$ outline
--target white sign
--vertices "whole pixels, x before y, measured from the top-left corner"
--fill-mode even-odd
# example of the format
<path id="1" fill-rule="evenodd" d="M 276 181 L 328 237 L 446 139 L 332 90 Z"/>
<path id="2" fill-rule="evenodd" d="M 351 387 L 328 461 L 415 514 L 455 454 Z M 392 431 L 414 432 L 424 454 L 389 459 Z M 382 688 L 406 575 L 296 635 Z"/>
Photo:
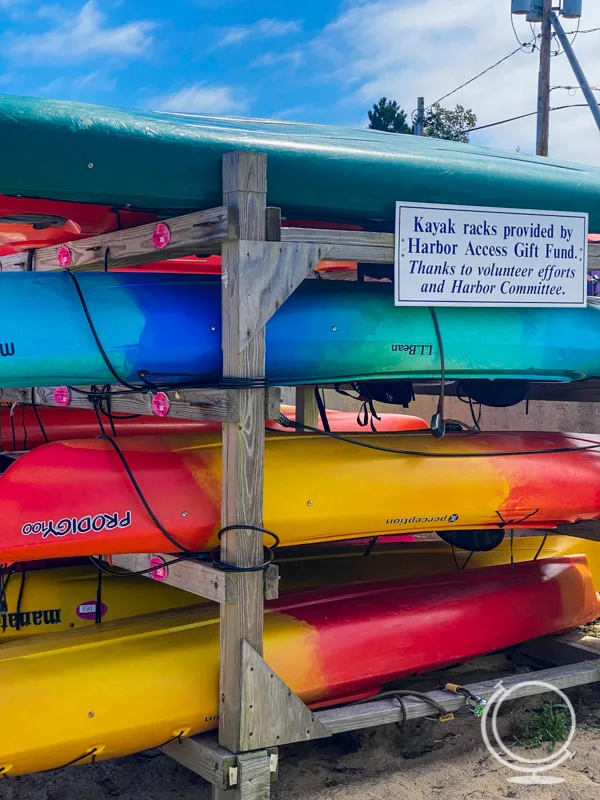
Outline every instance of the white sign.
<path id="1" fill-rule="evenodd" d="M 395 304 L 410 306 L 499 306 L 584 307 L 587 302 L 587 256 L 588 214 L 574 213 L 396 202 Z"/>

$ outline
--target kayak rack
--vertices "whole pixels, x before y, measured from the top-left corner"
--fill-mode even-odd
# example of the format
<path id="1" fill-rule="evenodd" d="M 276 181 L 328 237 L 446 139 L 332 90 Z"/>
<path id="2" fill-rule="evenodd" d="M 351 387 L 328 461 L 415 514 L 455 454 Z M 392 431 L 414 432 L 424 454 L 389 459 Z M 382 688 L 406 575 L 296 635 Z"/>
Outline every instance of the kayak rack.
<path id="1" fill-rule="evenodd" d="M 222 257 L 222 329 L 223 375 L 242 383 L 250 378 L 255 384 L 246 388 L 130 394 L 111 397 L 112 410 L 222 421 L 223 429 L 222 526 L 227 529 L 221 540 L 221 561 L 231 569 L 222 571 L 207 563 L 183 561 L 176 565 L 164 565 L 170 557 L 164 554 L 139 554 L 111 557 L 111 563 L 129 570 L 152 569 L 151 577 L 220 602 L 220 671 L 218 740 L 209 734 L 164 745 L 163 751 L 212 782 L 217 800 L 227 797 L 242 800 L 268 800 L 271 780 L 277 773 L 277 746 L 329 736 L 338 732 L 401 720 L 403 710 L 392 698 L 313 713 L 262 659 L 264 599 L 277 597 L 278 569 L 252 570 L 263 563 L 262 503 L 263 499 L 265 419 L 279 416 L 279 390 L 255 386 L 265 375 L 265 324 L 322 259 L 390 264 L 394 263 L 394 234 L 282 227 L 280 209 L 267 207 L 267 155 L 258 152 L 233 152 L 222 156 L 223 205 L 155 223 L 0 258 L 1 271 L 98 270 L 137 265 L 181 256 L 220 253 Z M 80 393 L 65 387 L 2 390 L 1 402 L 92 407 L 85 386 Z M 600 679 L 600 660 L 546 671 L 559 688 L 587 683 Z M 318 417 L 312 386 L 297 388 L 297 422 L 315 425 Z M 432 713 L 429 704 L 409 699 L 405 703 L 408 719 Z M 467 703 L 464 697 L 443 693 L 445 707 L 456 711 Z M 489 696 L 496 682 L 468 687 L 483 697 Z M 595 246 L 589 267 L 600 269 L 600 246 Z"/>

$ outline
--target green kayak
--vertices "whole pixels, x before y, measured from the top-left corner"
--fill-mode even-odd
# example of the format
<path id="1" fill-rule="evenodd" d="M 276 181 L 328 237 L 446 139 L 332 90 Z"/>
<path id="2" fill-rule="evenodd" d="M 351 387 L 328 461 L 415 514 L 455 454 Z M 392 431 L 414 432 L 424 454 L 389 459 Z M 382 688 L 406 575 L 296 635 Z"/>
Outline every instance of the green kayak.
<path id="1" fill-rule="evenodd" d="M 0 95 L 0 150 L 6 155 L 0 174 L 0 193 L 155 210 L 170 215 L 221 205 L 221 155 L 234 149 L 262 151 L 268 154 L 268 204 L 281 207 L 285 216 L 366 223 L 372 228 L 392 229 L 396 200 L 589 212 L 591 231 L 600 231 L 600 169 L 439 140 L 360 129 L 284 122 L 128 110 L 69 102 Z"/>

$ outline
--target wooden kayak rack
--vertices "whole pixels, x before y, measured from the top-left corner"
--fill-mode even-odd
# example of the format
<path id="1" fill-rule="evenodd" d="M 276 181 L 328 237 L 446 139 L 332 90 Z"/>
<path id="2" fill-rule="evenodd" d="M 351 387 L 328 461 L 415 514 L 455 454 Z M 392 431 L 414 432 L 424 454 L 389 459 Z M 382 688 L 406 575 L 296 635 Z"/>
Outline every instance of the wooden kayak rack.
<path id="1" fill-rule="evenodd" d="M 1 271 L 97 270 L 136 265 L 183 256 L 220 253 L 222 257 L 222 327 L 223 375 L 241 380 L 265 377 L 265 324 L 322 259 L 392 264 L 394 260 L 394 234 L 282 227 L 280 209 L 267 208 L 267 156 L 257 152 L 232 152 L 222 156 L 223 205 L 151 224 L 0 258 Z M 278 572 L 275 566 L 262 571 L 243 571 L 264 561 L 261 531 L 231 529 L 222 536 L 221 561 L 242 571 L 223 571 L 207 563 L 183 561 L 164 569 L 160 562 L 172 558 L 164 554 L 140 554 L 110 557 L 113 564 L 129 570 L 156 568 L 153 577 L 220 603 L 220 673 L 218 738 L 208 734 L 165 745 L 163 751 L 213 783 L 214 798 L 268 800 L 271 780 L 277 773 L 277 746 L 400 720 L 403 712 L 393 698 L 313 712 L 291 691 L 262 658 L 264 599 L 277 597 Z M 243 389 L 183 390 L 167 393 L 169 415 L 194 419 L 217 420 L 223 422 L 222 526 L 262 526 L 265 419 L 279 416 L 279 390 L 252 387 Z M 600 660 L 542 671 L 537 676 L 562 688 L 600 680 Z M 0 402 L 65 405 L 64 387 L 2 390 Z M 149 393 L 111 396 L 111 407 L 115 412 L 154 413 Z M 316 426 L 318 412 L 311 387 L 297 387 L 297 421 Z M 429 704 L 408 698 L 405 710 L 409 719 L 432 713 Z M 442 692 L 444 706 L 450 711 L 464 707 L 466 698 Z M 70 392 L 69 403 L 76 407 L 92 407 L 84 386 L 82 392 Z M 477 695 L 490 697 L 496 681 L 470 686 Z M 590 245 L 590 269 L 600 269 L 600 245 Z M 600 538 L 600 523 L 585 523 L 589 538 Z M 565 526 L 560 532 L 581 535 L 579 526 Z"/>

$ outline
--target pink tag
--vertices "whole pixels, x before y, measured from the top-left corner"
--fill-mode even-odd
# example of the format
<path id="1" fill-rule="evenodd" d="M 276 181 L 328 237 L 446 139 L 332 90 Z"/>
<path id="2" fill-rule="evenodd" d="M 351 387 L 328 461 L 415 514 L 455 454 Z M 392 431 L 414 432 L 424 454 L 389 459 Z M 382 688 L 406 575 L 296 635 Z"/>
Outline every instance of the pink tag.
<path id="1" fill-rule="evenodd" d="M 171 237 L 170 231 L 167 225 L 163 223 L 158 223 L 155 227 L 152 234 L 152 242 L 157 249 L 162 249 L 168 245 Z"/>
<path id="2" fill-rule="evenodd" d="M 69 388 L 66 386 L 61 386 L 56 388 L 53 394 L 53 397 L 56 404 L 62 407 L 65 407 L 69 405 L 71 400 L 71 394 Z"/>
<path id="3" fill-rule="evenodd" d="M 68 267 L 71 262 L 71 252 L 67 246 L 61 246 L 58 252 L 57 257 L 58 262 L 61 267 Z"/>
<path id="4" fill-rule="evenodd" d="M 165 581 L 168 575 L 168 567 L 165 565 L 165 561 L 159 556 L 152 556 L 149 561 L 149 567 L 156 567 L 150 574 L 153 579 L 160 582 Z"/>
<path id="5" fill-rule="evenodd" d="M 170 403 L 168 396 L 163 392 L 157 392 L 152 396 L 151 405 L 152 411 L 156 416 L 163 417 L 169 413 Z"/>

